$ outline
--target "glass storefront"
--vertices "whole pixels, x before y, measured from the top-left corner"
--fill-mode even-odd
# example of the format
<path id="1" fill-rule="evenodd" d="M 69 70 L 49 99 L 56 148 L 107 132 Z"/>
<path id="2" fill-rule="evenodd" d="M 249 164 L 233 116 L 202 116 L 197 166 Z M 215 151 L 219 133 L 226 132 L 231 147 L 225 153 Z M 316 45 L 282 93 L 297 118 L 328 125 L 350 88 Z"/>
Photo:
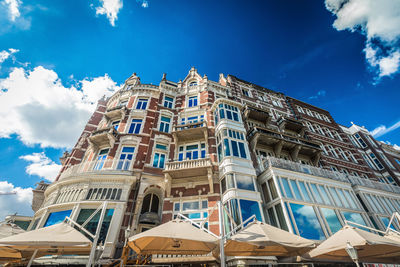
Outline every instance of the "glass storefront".
<path id="1" fill-rule="evenodd" d="M 105 213 L 105 215 L 100 232 L 98 243 L 104 243 L 105 240 L 107 235 L 111 220 L 113 215 L 114 209 L 107 209 Z M 101 210 L 96 213 L 96 214 L 86 225 L 85 227 L 90 233 L 95 234 L 100 217 L 101 213 Z M 79 224 L 83 224 L 93 213 L 96 209 L 81 209 L 77 219 L 76 222 Z"/>
<path id="2" fill-rule="evenodd" d="M 64 210 L 66 211 L 61 211 L 50 213 L 47 219 L 45 225 L 44 223 L 44 227 L 50 226 L 56 224 L 61 223 L 65 218 L 70 216 L 72 210 Z"/>
<path id="3" fill-rule="evenodd" d="M 317 240 L 321 240 L 326 239 L 319 221 L 312 206 L 301 205 L 301 204 L 290 203 L 291 210 L 298 229 L 298 234 L 303 237 L 309 239 Z"/>

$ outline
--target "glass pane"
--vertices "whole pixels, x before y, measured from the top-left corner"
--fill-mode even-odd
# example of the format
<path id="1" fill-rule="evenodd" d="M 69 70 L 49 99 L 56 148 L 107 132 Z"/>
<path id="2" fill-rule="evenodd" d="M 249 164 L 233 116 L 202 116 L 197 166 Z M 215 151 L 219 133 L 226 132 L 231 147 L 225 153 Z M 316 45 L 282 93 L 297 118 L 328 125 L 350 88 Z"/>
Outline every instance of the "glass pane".
<path id="1" fill-rule="evenodd" d="M 338 188 L 337 189 L 337 193 L 338 191 L 339 195 L 345 206 L 345 207 L 349 208 L 351 207 L 348 201 L 344 195 L 343 190 Z"/>
<path id="2" fill-rule="evenodd" d="M 159 203 L 159 199 L 157 195 L 153 194 L 153 196 L 151 204 L 151 210 L 149 211 L 156 213 L 158 213 Z"/>
<path id="3" fill-rule="evenodd" d="M 263 183 L 262 186 L 261 186 L 265 201 L 267 203 L 271 201 L 268 190 L 266 183 Z"/>
<path id="4" fill-rule="evenodd" d="M 316 240 L 322 240 L 326 238 L 323 232 L 319 221 L 312 206 L 300 205 L 301 204 L 289 203 L 298 229 L 299 235 L 305 238 Z"/>
<path id="5" fill-rule="evenodd" d="M 235 188 L 233 177 L 233 175 L 232 174 L 228 174 L 226 177 L 227 185 L 227 189 Z"/>
<path id="6" fill-rule="evenodd" d="M 286 192 L 286 197 L 291 198 L 293 198 L 293 195 L 288 182 L 287 178 L 281 178 L 282 183 L 284 188 L 285 194 Z"/>
<path id="7" fill-rule="evenodd" d="M 314 196 L 315 196 L 318 203 L 323 203 L 321 196 L 315 184 L 311 184 L 312 190 L 314 194 Z"/>
<path id="8" fill-rule="evenodd" d="M 300 188 L 303 195 L 306 201 L 311 202 L 311 199 L 304 183 L 305 182 L 299 181 Z"/>
<path id="9" fill-rule="evenodd" d="M 321 208 L 322 213 L 325 218 L 332 233 L 333 234 L 335 233 L 342 228 L 342 226 L 334 210 L 332 209 L 325 208 Z"/>
<path id="10" fill-rule="evenodd" d="M 277 204 L 275 207 L 279 222 L 281 230 L 282 229 L 288 231 L 288 229 L 284 215 L 281 204 Z"/>
<path id="11" fill-rule="evenodd" d="M 271 225 L 276 226 L 274 227 L 278 227 L 278 226 L 274 213 L 273 208 L 269 208 L 268 210 L 268 214 Z"/>
<path id="12" fill-rule="evenodd" d="M 142 206 L 141 213 L 142 214 L 146 212 L 149 212 L 150 204 L 151 200 L 151 196 L 153 195 L 149 194 L 144 197 Z"/>
<path id="13" fill-rule="evenodd" d="M 226 190 L 226 180 L 224 177 L 221 181 L 221 193 L 224 193 Z"/>
<path id="14" fill-rule="evenodd" d="M 366 226 L 367 226 L 361 214 L 359 213 L 355 213 L 344 211 L 342 211 L 342 213 L 346 220 L 349 221 Z"/>
<path id="15" fill-rule="evenodd" d="M 69 217 L 71 213 L 72 210 L 64 210 L 66 211 L 61 211 L 50 213 L 46 221 L 46 222 L 43 227 L 45 227 L 60 223 L 63 221 L 64 221 L 65 217 Z"/>
<path id="16" fill-rule="evenodd" d="M 197 201 L 193 202 L 184 202 L 183 205 L 183 209 L 182 209 L 183 211 L 190 210 L 198 210 L 199 208 L 199 202 Z"/>
<path id="17" fill-rule="evenodd" d="M 257 220 L 260 221 L 262 221 L 261 212 L 260 213 L 259 203 L 255 201 L 252 201 L 240 199 L 240 205 L 241 209 L 242 219 L 244 221 L 249 218 L 253 215 L 255 215 Z"/>
<path id="18" fill-rule="evenodd" d="M 350 203 L 350 204 L 353 209 L 357 209 L 358 208 L 356 203 L 351 195 L 348 190 L 344 190 L 344 192 L 347 198 Z"/>
<path id="19" fill-rule="evenodd" d="M 384 225 L 385 227 L 385 231 L 388 226 L 390 221 L 390 220 L 389 218 L 380 216 L 379 217 Z M 396 230 L 393 225 L 392 223 L 390 227 L 390 228 L 394 230 Z"/>
<path id="20" fill-rule="evenodd" d="M 230 201 L 231 215 L 233 219 L 236 224 L 236 226 L 240 225 L 241 221 L 240 222 L 240 217 L 238 204 L 238 200 L 236 199 L 231 199 Z"/>
<path id="21" fill-rule="evenodd" d="M 254 185 L 253 182 L 253 178 L 244 176 L 236 175 L 236 179 L 237 187 L 238 189 L 242 189 L 246 190 L 255 191 Z"/>
<path id="22" fill-rule="evenodd" d="M 223 155 L 227 156 L 231 156 L 230 155 L 229 140 L 228 139 L 224 139 L 224 144 L 225 154 Z"/>
<path id="23" fill-rule="evenodd" d="M 246 152 L 245 148 L 244 143 L 238 142 L 239 145 L 240 155 L 241 158 L 247 158 Z"/>
<path id="24" fill-rule="evenodd" d="M 295 180 L 290 180 L 290 183 L 294 192 L 296 199 L 301 200 L 302 200 L 302 199 L 299 189 Z"/>
<path id="25" fill-rule="evenodd" d="M 238 146 L 237 142 L 233 140 L 231 140 L 232 152 L 233 156 L 239 157 L 239 153 Z"/>
<path id="26" fill-rule="evenodd" d="M 202 203 L 202 209 L 207 209 L 208 207 L 208 201 L 207 200 L 203 200 Z"/>
<path id="27" fill-rule="evenodd" d="M 278 197 L 277 191 L 274 183 L 273 179 L 269 179 L 271 180 L 268 180 L 268 184 L 271 194 L 272 198 L 275 199 Z"/>
<path id="28" fill-rule="evenodd" d="M 329 189 L 331 193 L 332 197 L 333 195 L 334 201 L 335 201 L 337 206 L 343 206 L 343 205 L 335 189 L 336 188 L 332 188 L 330 187 Z"/>
<path id="29" fill-rule="evenodd" d="M 114 209 L 107 209 L 104 217 L 102 226 L 100 232 L 98 244 L 101 243 L 105 244 L 104 243 L 113 214 Z M 101 210 L 96 213 L 96 214 L 87 224 L 85 227 L 90 233 L 95 234 L 100 217 L 101 213 Z M 83 224 L 92 214 L 95 210 L 96 209 L 81 209 L 81 210 L 76 221 L 77 221 L 78 224 Z"/>
<path id="30" fill-rule="evenodd" d="M 318 186 L 321 191 L 322 196 L 325 203 L 332 205 L 331 201 L 326 191 L 324 186 L 320 185 L 318 185 Z"/>

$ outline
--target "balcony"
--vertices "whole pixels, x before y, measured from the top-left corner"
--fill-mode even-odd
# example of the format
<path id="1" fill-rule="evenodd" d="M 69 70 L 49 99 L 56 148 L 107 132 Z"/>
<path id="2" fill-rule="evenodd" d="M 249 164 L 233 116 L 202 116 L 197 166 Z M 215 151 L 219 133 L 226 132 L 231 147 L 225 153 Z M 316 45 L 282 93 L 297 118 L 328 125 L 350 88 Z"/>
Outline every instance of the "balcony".
<path id="1" fill-rule="evenodd" d="M 119 134 L 114 128 L 115 127 L 108 127 L 93 132 L 89 138 L 89 142 L 93 145 L 97 147 L 105 145 L 111 147 L 113 147 L 114 143 L 117 139 Z"/>
<path id="2" fill-rule="evenodd" d="M 243 118 L 247 120 L 247 119 L 259 121 L 265 124 L 267 124 L 270 122 L 271 118 L 271 117 L 268 111 L 252 106 L 248 106 L 248 104 L 243 111 Z"/>
<path id="3" fill-rule="evenodd" d="M 211 158 L 203 158 L 201 159 L 187 160 L 181 161 L 177 161 L 167 162 L 165 165 L 165 169 L 163 172 L 171 176 L 171 178 L 185 178 L 199 176 L 207 176 L 212 167 Z"/>
<path id="4" fill-rule="evenodd" d="M 173 126 L 173 130 L 172 132 L 175 138 L 180 141 L 188 141 L 192 140 L 205 139 L 207 136 L 207 124 L 204 120 L 200 122 L 190 123 L 186 124 Z"/>
<path id="5" fill-rule="evenodd" d="M 126 113 L 126 109 L 127 110 L 125 105 L 117 105 L 117 106 L 107 109 L 105 115 L 109 120 L 122 119 L 123 119 Z"/>
<path id="6" fill-rule="evenodd" d="M 247 136 L 248 140 L 253 148 L 259 145 L 269 146 L 273 148 L 276 155 L 280 155 L 282 150 L 286 150 L 290 152 L 292 158 L 296 160 L 299 154 L 308 156 L 313 159 L 314 163 L 317 163 L 319 159 L 321 151 L 320 145 L 316 142 L 311 141 L 301 137 L 297 137 L 283 133 L 277 132 L 273 130 L 258 126 L 254 126 L 249 132 Z"/>
<path id="7" fill-rule="evenodd" d="M 84 174 L 108 174 L 112 173 L 119 174 L 131 174 L 132 172 L 131 170 L 132 160 L 120 160 L 115 159 L 111 160 L 88 161 L 78 164 L 68 166 L 61 172 L 59 180 L 67 178 L 67 177 Z"/>
<path id="8" fill-rule="evenodd" d="M 280 117 L 280 118 L 277 122 L 280 129 L 281 130 L 286 131 L 293 132 L 301 136 L 304 136 L 305 128 L 305 126 L 299 121 L 295 119 L 286 117 Z"/>
<path id="9" fill-rule="evenodd" d="M 282 159 L 268 156 L 265 160 L 261 160 L 260 169 L 261 172 L 271 167 L 273 167 L 292 171 L 302 173 L 319 177 L 322 177 L 348 183 L 349 181 L 344 174 L 312 166 L 299 163 L 292 161 Z"/>
<path id="10" fill-rule="evenodd" d="M 389 192 L 400 194 L 400 187 L 393 185 L 388 184 L 380 182 L 354 176 L 347 175 L 347 177 L 351 183 L 355 186 L 362 186 L 370 188 L 377 189 Z"/>
<path id="11" fill-rule="evenodd" d="M 152 224 L 153 224 L 157 225 L 161 223 L 160 219 L 158 214 L 154 212 L 145 212 L 139 216 L 139 223 Z"/>

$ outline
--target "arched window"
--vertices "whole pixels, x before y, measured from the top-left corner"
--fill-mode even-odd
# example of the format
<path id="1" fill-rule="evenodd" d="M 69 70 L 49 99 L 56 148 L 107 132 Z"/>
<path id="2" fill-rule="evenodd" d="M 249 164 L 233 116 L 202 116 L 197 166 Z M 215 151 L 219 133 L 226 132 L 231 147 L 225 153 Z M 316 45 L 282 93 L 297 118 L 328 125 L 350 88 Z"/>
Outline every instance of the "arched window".
<path id="1" fill-rule="evenodd" d="M 159 203 L 159 197 L 155 194 L 149 194 L 144 197 L 142 207 L 141 214 L 143 214 L 147 212 L 151 212 L 158 213 Z"/>
<path id="2" fill-rule="evenodd" d="M 196 86 L 198 85 L 197 81 L 192 81 L 191 83 L 190 81 L 189 87 Z"/>

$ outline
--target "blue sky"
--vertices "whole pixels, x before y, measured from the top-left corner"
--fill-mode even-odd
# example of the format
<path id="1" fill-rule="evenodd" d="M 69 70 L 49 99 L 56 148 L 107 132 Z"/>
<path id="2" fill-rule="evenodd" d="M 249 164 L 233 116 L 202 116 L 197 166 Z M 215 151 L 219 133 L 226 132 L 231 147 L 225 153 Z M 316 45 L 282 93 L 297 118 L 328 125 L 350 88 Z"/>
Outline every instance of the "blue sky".
<path id="1" fill-rule="evenodd" d="M 224 1 L 100 0 L 50 1 L 0 0 L 0 192 L 17 191 L 15 196 L 0 196 L 0 220 L 8 213 L 30 214 L 30 188 L 43 179 L 52 181 L 59 168 L 59 157 L 74 144 L 95 105 L 97 99 L 114 91 L 135 71 L 144 83 L 158 83 L 165 71 L 169 80 L 177 81 L 185 77 L 191 66 L 195 66 L 201 74 L 207 74 L 210 79 L 217 80 L 219 73 L 230 74 L 310 103 L 330 111 L 337 122 L 349 126 L 351 121 L 364 126 L 376 135 L 378 139 L 400 145 L 400 114 L 398 106 L 400 93 L 400 44 L 400 4 L 396 1 L 353 0 L 299 1 Z"/>

